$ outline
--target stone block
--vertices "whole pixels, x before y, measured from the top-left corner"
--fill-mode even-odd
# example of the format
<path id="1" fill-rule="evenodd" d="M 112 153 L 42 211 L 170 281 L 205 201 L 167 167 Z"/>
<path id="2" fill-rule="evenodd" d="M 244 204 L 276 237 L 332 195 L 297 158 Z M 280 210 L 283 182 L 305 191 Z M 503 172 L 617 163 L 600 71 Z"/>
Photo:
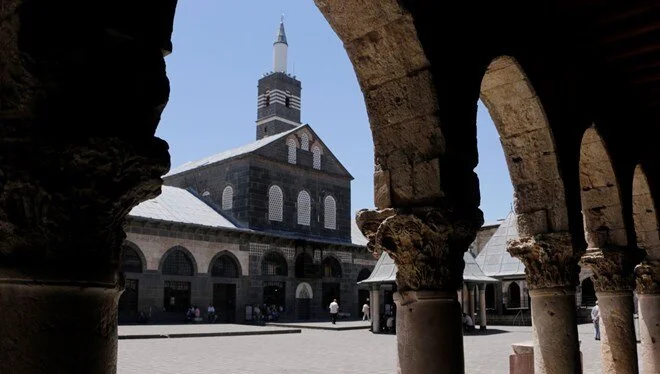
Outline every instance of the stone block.
<path id="1" fill-rule="evenodd" d="M 407 153 L 414 160 L 430 159 L 445 152 L 445 140 L 440 128 L 439 118 L 435 115 L 430 116 L 418 117 L 399 123 L 391 125 L 385 125 L 374 129 L 373 133 L 374 141 L 374 145 L 379 154 L 386 155 L 395 151 L 405 149 Z"/>
<path id="2" fill-rule="evenodd" d="M 346 50 L 353 64 L 358 79 L 363 89 L 367 89 L 391 80 L 402 77 L 412 72 L 426 68 L 430 65 L 418 40 L 416 30 L 411 16 L 407 15 L 397 19 L 345 44 Z"/>
<path id="3" fill-rule="evenodd" d="M 444 196 L 441 188 L 440 171 L 440 163 L 438 157 L 429 161 L 416 163 L 413 167 L 413 187 L 416 198 L 421 200 L 428 199 L 435 199 Z"/>
<path id="4" fill-rule="evenodd" d="M 379 2 L 378 6 L 374 6 L 372 2 L 368 0 L 356 0 L 348 2 L 341 0 L 315 0 L 316 5 L 342 41 L 345 43 L 365 34 L 374 29 L 391 22 L 402 16 L 404 12 L 401 8 L 398 1 L 392 0 L 384 0 Z"/>
<path id="5" fill-rule="evenodd" d="M 388 208 L 392 206 L 390 186 L 390 175 L 389 171 L 378 170 L 374 174 L 374 201 L 376 208 L 381 209 Z"/>
<path id="6" fill-rule="evenodd" d="M 526 236 L 532 236 L 536 234 L 543 233 L 548 231 L 548 226 L 546 210 L 538 210 L 539 211 L 521 213 L 517 215 L 518 230 L 521 237 Z"/>

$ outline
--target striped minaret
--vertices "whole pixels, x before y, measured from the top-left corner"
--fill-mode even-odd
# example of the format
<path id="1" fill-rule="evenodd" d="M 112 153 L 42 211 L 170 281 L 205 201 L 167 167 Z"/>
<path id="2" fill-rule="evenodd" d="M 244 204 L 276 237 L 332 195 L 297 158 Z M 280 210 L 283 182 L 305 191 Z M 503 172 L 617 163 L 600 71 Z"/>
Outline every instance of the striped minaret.
<path id="1" fill-rule="evenodd" d="M 288 46 L 283 19 L 281 19 L 276 38 L 273 44 L 273 70 L 258 81 L 258 101 L 256 138 L 259 139 L 289 130 L 300 125 L 301 95 L 301 83 L 287 72 L 287 58 Z"/>

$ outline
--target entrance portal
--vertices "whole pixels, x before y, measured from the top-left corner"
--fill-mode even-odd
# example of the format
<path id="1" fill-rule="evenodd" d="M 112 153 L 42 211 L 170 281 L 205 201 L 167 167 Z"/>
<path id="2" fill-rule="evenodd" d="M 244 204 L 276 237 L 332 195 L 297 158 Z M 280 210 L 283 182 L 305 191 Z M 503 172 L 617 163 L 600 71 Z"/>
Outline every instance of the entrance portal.
<path id="1" fill-rule="evenodd" d="M 235 323 L 236 297 L 236 284 L 223 284 L 217 283 L 213 285 L 213 305 L 215 308 L 218 322 L 231 323 Z"/>
<path id="2" fill-rule="evenodd" d="M 285 282 L 276 282 L 270 281 L 268 282 L 264 282 L 263 295 L 263 303 L 269 307 L 274 304 L 278 309 L 282 308 L 283 311 L 286 307 L 285 288 Z"/>
<path id="3" fill-rule="evenodd" d="M 138 280 L 132 279 L 125 279 L 125 288 L 119 300 L 118 307 L 118 311 L 119 321 L 128 321 L 136 318 L 138 311 Z"/>
<path id="4" fill-rule="evenodd" d="M 329 305 L 335 298 L 339 304 L 340 308 L 340 312 L 342 312 L 342 306 L 340 298 L 340 283 L 322 283 L 322 303 L 321 307 L 324 312 L 329 313 Z"/>
<path id="5" fill-rule="evenodd" d="M 164 309 L 169 312 L 184 312 L 190 307 L 191 301 L 191 286 L 190 282 L 172 281 L 165 281 L 164 288 Z"/>

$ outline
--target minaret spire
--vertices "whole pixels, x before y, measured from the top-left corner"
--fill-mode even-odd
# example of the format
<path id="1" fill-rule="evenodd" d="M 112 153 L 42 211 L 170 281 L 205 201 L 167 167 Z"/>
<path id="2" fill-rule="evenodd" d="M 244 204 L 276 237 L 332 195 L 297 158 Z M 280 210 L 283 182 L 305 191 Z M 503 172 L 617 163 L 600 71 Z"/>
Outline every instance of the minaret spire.
<path id="1" fill-rule="evenodd" d="M 287 55 L 288 45 L 284 25 L 284 15 L 282 15 L 276 39 L 275 39 L 273 47 L 274 56 L 273 61 L 273 72 L 279 72 L 286 73 L 287 67 Z"/>

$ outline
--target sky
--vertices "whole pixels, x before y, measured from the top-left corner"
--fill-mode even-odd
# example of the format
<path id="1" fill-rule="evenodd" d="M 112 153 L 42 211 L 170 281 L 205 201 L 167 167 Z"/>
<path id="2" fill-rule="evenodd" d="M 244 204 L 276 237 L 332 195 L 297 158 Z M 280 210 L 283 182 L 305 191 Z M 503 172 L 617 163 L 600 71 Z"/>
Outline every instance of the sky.
<path id="1" fill-rule="evenodd" d="M 257 81 L 263 74 L 272 70 L 272 46 L 283 14 L 288 42 L 288 72 L 294 74 L 302 83 L 302 123 L 308 123 L 355 178 L 352 183 L 352 209 L 373 208 L 373 144 L 364 102 L 354 71 L 341 42 L 312 1 L 288 0 L 273 1 L 261 0 L 229 2 L 213 0 L 179 1 L 176 10 L 173 37 L 173 53 L 165 58 L 171 89 L 170 97 L 156 135 L 169 142 L 172 167 L 246 144 L 255 140 L 256 125 Z M 482 206 L 486 223 L 504 218 L 511 209 L 512 188 L 499 137 L 486 109 L 480 103 L 478 111 L 478 139 L 480 162 L 476 170 L 480 178 Z"/>

